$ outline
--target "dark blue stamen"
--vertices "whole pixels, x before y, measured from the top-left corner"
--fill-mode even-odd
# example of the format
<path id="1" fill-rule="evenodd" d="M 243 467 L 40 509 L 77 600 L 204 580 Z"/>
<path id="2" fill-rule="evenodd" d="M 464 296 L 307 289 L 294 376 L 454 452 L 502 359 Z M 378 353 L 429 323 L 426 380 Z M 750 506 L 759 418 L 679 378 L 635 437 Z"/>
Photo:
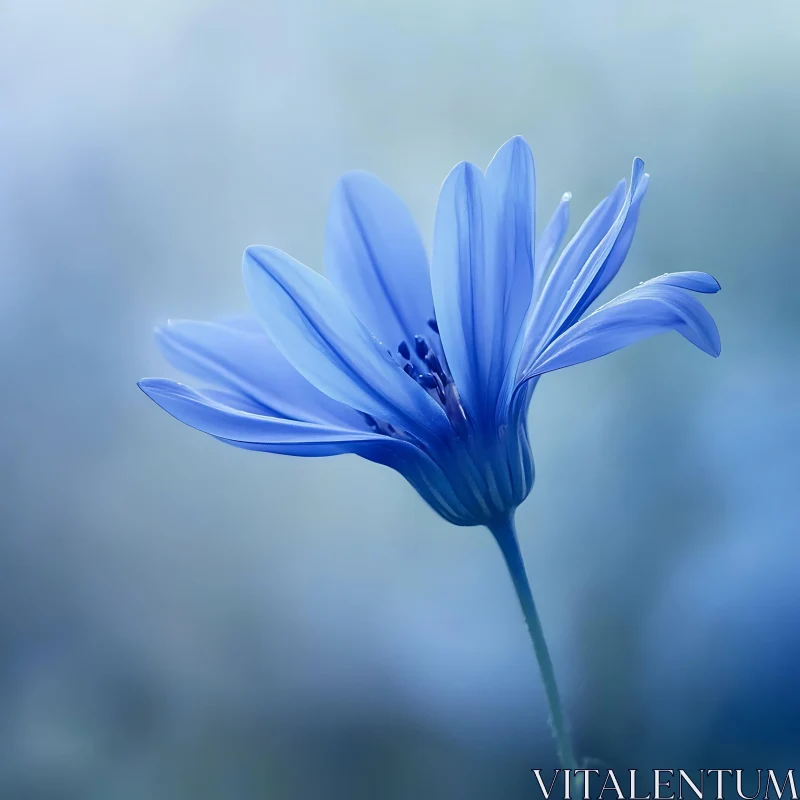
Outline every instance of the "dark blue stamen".
<path id="1" fill-rule="evenodd" d="M 427 323 L 430 328 L 438 335 L 439 333 L 439 329 L 438 324 L 435 318 L 430 318 Z"/>
<path id="2" fill-rule="evenodd" d="M 417 370 L 411 363 L 407 363 L 403 366 L 403 370 L 411 377 L 416 380 L 417 376 Z"/>
<path id="3" fill-rule="evenodd" d="M 363 415 L 365 420 L 370 427 L 374 429 L 378 428 L 377 421 L 370 414 L 364 413 Z"/>
<path id="4" fill-rule="evenodd" d="M 436 389 L 438 385 L 436 379 L 432 374 L 428 373 L 424 373 L 419 375 L 417 379 L 419 383 L 423 388 L 428 389 Z"/>
<path id="5" fill-rule="evenodd" d="M 410 359 L 410 350 L 407 343 L 403 339 L 400 343 L 398 347 L 398 352 L 403 359 L 408 360 Z"/>
<path id="6" fill-rule="evenodd" d="M 425 359 L 425 358 L 429 351 L 429 348 L 424 338 L 416 334 L 414 338 L 415 344 L 415 349 L 417 356 L 421 359 Z"/>
<path id="7" fill-rule="evenodd" d="M 443 381 L 445 383 L 447 382 L 446 377 L 442 369 L 440 362 L 434 351 L 430 350 L 424 358 L 426 364 L 432 372 L 438 375 Z"/>

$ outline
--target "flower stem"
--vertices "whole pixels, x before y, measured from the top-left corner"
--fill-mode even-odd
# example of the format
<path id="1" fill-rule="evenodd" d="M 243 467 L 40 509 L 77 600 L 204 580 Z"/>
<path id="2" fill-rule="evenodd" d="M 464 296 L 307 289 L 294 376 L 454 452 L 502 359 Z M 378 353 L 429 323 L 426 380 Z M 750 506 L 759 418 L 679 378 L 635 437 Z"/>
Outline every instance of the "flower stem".
<path id="1" fill-rule="evenodd" d="M 576 770 L 577 764 L 569 735 L 552 662 L 542 627 L 530 587 L 517 538 L 513 514 L 488 526 L 501 550 L 519 600 L 527 625 L 540 670 L 550 711 L 550 722 L 556 744 L 557 753 L 561 767 L 567 770 Z"/>

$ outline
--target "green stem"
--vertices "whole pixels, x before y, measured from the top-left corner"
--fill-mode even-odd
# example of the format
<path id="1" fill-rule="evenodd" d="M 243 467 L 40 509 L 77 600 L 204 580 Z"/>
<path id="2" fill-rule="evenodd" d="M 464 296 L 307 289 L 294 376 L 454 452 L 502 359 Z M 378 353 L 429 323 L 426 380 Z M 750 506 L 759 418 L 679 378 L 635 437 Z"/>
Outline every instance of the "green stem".
<path id="1" fill-rule="evenodd" d="M 499 545 L 512 580 L 525 618 L 540 670 L 550 711 L 550 721 L 556 744 L 557 752 L 561 767 L 568 770 L 575 770 L 578 766 L 574 754 L 558 689 L 553 666 L 542 627 L 530 587 L 519 546 L 512 514 L 488 526 Z"/>

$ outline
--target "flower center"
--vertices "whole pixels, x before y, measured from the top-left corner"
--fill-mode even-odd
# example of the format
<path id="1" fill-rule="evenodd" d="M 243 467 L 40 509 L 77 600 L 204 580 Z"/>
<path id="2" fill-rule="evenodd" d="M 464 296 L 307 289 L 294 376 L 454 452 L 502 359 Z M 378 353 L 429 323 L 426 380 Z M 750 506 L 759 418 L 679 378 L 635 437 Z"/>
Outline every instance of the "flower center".
<path id="1" fill-rule="evenodd" d="M 441 344 L 438 325 L 436 319 L 430 319 L 427 324 L 430 330 L 426 337 L 419 334 L 414 336 L 412 349 L 406 340 L 400 341 L 397 350 L 403 369 L 409 377 L 420 385 L 443 408 L 454 431 L 460 436 L 465 436 L 467 431 L 466 416 L 456 385 L 450 373 Z M 365 414 L 366 421 L 375 432 L 396 436 L 400 435 L 398 431 L 390 425 Z M 435 346 L 429 345 L 429 339 Z"/>

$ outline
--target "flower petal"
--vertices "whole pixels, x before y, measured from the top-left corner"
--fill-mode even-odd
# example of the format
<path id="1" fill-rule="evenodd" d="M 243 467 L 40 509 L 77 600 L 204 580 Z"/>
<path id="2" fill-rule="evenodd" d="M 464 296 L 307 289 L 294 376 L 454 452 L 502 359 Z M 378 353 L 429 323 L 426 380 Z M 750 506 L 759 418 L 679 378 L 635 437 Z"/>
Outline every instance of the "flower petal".
<path id="1" fill-rule="evenodd" d="M 521 137 L 515 137 L 500 149 L 490 165 L 486 177 L 472 164 L 462 162 L 451 171 L 441 189 L 435 219 L 432 268 L 433 295 L 442 342 L 448 363 L 469 416 L 480 425 L 493 424 L 507 368 L 512 358 L 519 331 L 531 300 L 533 281 L 533 237 L 534 167 L 529 148 Z"/>
<path id="2" fill-rule="evenodd" d="M 643 172 L 644 165 L 642 159 L 636 158 L 633 163 L 631 181 L 624 201 L 614 221 L 597 246 L 581 268 L 575 280 L 569 288 L 556 316 L 556 335 L 574 320 L 573 312 L 578 308 L 587 294 L 591 292 L 593 285 L 607 262 L 628 218 L 634 197 L 639 196 L 640 181 L 648 179 Z"/>
<path id="3" fill-rule="evenodd" d="M 390 187 L 369 172 L 353 171 L 344 175 L 337 184 L 331 201 L 326 229 L 324 262 L 327 276 L 343 293 L 354 311 L 376 337 L 393 352 L 403 340 L 410 344 L 416 334 L 423 335 L 428 329 L 427 324 L 434 314 L 428 261 L 417 226 L 404 203 Z"/>
<path id="4" fill-rule="evenodd" d="M 149 397 L 172 416 L 191 427 L 231 443 L 256 449 L 284 452 L 297 448 L 298 454 L 311 454 L 299 451 L 324 450 L 326 454 L 351 452 L 353 443 L 385 438 L 374 433 L 266 416 L 252 413 L 224 404 L 225 394 L 219 391 L 212 397 L 171 380 L 155 378 L 141 380 L 138 385 Z M 233 396 L 234 403 L 238 396 Z"/>
<path id="5" fill-rule="evenodd" d="M 547 343 L 547 335 L 557 327 L 556 321 L 564 299 L 590 256 L 600 243 L 622 207 L 625 194 L 625 183 L 621 180 L 612 192 L 590 214 L 562 252 L 546 281 L 540 297 L 531 313 L 520 360 L 520 372 L 529 367 Z"/>
<path id="6" fill-rule="evenodd" d="M 676 283 L 667 283 L 662 276 L 640 285 L 609 302 L 568 329 L 550 344 L 521 379 L 521 383 L 537 375 L 597 358 L 654 335 L 670 330 L 676 330 L 703 351 L 715 357 L 720 354 L 720 341 L 718 331 L 712 317 L 704 307 L 678 284 L 685 279 L 677 278 Z M 694 277 L 685 282 L 700 281 Z"/>
<path id="7" fill-rule="evenodd" d="M 607 257 L 600 267 L 595 277 L 586 289 L 582 298 L 568 318 L 563 321 L 561 328 L 564 329 L 581 317 L 618 273 L 630 249 L 638 221 L 640 209 L 649 181 L 649 175 L 644 173 L 633 194 L 629 208 L 619 233 Z"/>
<path id="8" fill-rule="evenodd" d="M 631 181 L 624 201 L 613 223 L 582 267 L 574 282 L 568 291 L 558 315 L 560 319 L 559 324 L 566 322 L 570 314 L 591 289 L 595 280 L 605 265 L 626 223 L 635 197 L 640 196 L 640 183 L 647 180 L 644 170 L 644 161 L 640 158 L 634 158 L 631 173 Z"/>
<path id="9" fill-rule="evenodd" d="M 565 235 L 569 224 L 569 206 L 572 196 L 568 191 L 563 195 L 559 204 L 541 235 L 537 240 L 535 249 L 534 288 L 534 298 L 538 298 L 540 286 Z"/>
<path id="10" fill-rule="evenodd" d="M 421 449 L 410 443 L 386 437 L 381 441 L 357 443 L 354 447 L 354 452 L 364 458 L 389 467 L 400 473 L 435 511 L 451 523 L 458 525 L 475 525 L 476 513 L 461 499 L 440 467 Z"/>
<path id="11" fill-rule="evenodd" d="M 333 423 L 350 427 L 359 427 L 364 418 L 356 411 L 322 393 L 291 366 L 271 341 L 258 320 L 245 318 L 226 322 L 170 321 L 167 327 L 156 329 L 157 341 L 167 360 L 179 370 L 208 384 L 239 396 L 237 407 L 247 407 L 261 414 L 323 424 Z"/>
<path id="12" fill-rule="evenodd" d="M 521 372 L 527 372 L 543 349 L 579 318 L 616 273 L 629 249 L 648 177 L 643 171 L 643 161 L 637 157 L 633 163 L 630 185 L 620 206 L 623 184 L 618 184 L 614 192 L 595 209 L 565 250 L 551 273 L 527 331 L 521 359 Z M 620 247 L 614 250 L 619 241 Z"/>
<path id="13" fill-rule="evenodd" d="M 413 380 L 407 375 L 350 309 L 339 292 L 322 276 L 277 249 L 266 247 L 250 247 L 244 252 L 243 269 L 246 290 L 270 337 L 292 366 L 321 391 L 336 400 L 394 425 L 421 438 L 444 435 L 449 428 L 446 416 L 439 405 Z"/>
<path id="14" fill-rule="evenodd" d="M 476 517 L 462 502 L 443 472 L 426 453 L 413 444 L 406 441 L 376 435 L 373 440 L 359 440 L 346 443 L 334 442 L 295 442 L 288 445 L 245 442 L 216 437 L 223 442 L 243 449 L 304 457 L 322 457 L 350 453 L 370 461 L 390 468 L 401 474 L 431 507 L 446 520 L 456 525 L 473 525 Z"/>
<path id="15" fill-rule="evenodd" d="M 718 281 L 712 276 L 706 273 L 695 271 L 684 271 L 675 273 L 666 273 L 649 280 L 648 284 L 662 283 L 702 293 L 715 293 L 720 291 L 721 287 Z"/>
<path id="16" fill-rule="evenodd" d="M 432 285 L 437 321 L 444 350 L 450 370 L 458 386 L 462 402 L 474 420 L 486 417 L 485 399 L 488 392 L 493 360 L 497 357 L 497 347 L 490 336 L 484 334 L 478 311 L 493 292 L 488 285 L 486 262 L 483 174 L 472 164 L 463 161 L 450 172 L 440 191 L 435 218 L 432 263 Z M 494 369 L 495 381 L 498 370 Z"/>
<path id="17" fill-rule="evenodd" d="M 494 291 L 491 296 L 492 305 L 486 304 L 480 311 L 489 315 L 489 327 L 486 332 L 501 339 L 503 344 L 504 370 L 510 358 L 524 318 L 532 301 L 534 286 L 535 175 L 533 156 L 527 143 L 520 135 L 503 144 L 487 167 L 485 178 L 487 226 L 487 270 L 489 284 Z"/>

